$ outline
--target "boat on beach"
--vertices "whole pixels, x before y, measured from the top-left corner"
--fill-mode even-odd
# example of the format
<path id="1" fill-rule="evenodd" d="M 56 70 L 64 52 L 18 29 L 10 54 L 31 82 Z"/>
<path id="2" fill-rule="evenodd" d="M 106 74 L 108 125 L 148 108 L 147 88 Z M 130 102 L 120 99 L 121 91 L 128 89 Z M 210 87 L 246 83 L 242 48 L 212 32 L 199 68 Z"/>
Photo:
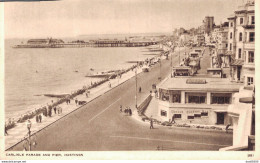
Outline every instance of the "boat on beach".
<path id="1" fill-rule="evenodd" d="M 109 78 L 114 77 L 121 73 L 121 70 L 113 70 L 109 71 L 103 72 L 98 72 L 94 74 L 89 74 L 84 77 L 99 78 Z"/>

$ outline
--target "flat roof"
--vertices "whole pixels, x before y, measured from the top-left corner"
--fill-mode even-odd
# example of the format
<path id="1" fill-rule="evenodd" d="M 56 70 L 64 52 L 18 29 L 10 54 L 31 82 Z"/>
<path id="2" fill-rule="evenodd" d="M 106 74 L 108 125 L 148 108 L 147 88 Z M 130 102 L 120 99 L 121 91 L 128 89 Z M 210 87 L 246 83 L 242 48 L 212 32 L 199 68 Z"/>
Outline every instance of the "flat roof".
<path id="1" fill-rule="evenodd" d="M 174 77 L 176 78 L 167 78 L 161 82 L 158 86 L 158 88 L 169 90 L 177 90 L 194 91 L 198 91 L 203 92 L 207 91 L 224 92 L 238 92 L 240 87 L 244 84 L 242 83 L 238 83 L 230 82 L 228 78 L 208 78 L 194 77 L 182 78 L 178 78 Z M 187 79 L 199 79 L 206 80 L 206 83 L 204 84 L 187 84 Z"/>

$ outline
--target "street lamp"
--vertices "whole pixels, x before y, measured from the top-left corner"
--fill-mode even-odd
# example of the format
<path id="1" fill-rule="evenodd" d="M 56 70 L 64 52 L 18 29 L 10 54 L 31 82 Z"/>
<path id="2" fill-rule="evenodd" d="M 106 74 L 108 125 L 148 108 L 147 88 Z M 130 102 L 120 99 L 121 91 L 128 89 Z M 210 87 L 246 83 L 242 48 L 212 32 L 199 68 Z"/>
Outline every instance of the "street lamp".
<path id="1" fill-rule="evenodd" d="M 180 45 L 178 46 L 179 48 L 179 66 L 180 64 Z"/>
<path id="2" fill-rule="evenodd" d="M 35 147 L 37 145 L 36 140 L 36 135 L 35 134 L 33 135 L 32 136 L 30 132 L 28 132 L 28 137 L 24 139 L 23 147 L 25 151 L 26 149 L 27 151 L 27 147 L 28 147 L 28 151 L 32 151 L 32 145 Z"/>
<path id="3" fill-rule="evenodd" d="M 137 65 L 135 71 L 135 75 L 136 85 L 135 98 L 135 106 L 137 109 L 137 72 L 138 62 L 137 60 Z"/>

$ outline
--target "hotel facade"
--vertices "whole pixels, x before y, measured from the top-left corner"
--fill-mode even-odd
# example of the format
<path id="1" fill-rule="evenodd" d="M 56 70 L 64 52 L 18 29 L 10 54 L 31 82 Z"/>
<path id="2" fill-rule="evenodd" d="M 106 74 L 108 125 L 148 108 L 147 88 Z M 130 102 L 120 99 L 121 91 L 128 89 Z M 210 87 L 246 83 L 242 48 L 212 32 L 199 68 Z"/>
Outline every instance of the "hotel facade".
<path id="1" fill-rule="evenodd" d="M 241 87 L 241 83 L 231 83 L 228 79 L 218 78 L 203 78 L 189 77 L 183 78 L 176 77 L 174 78 L 168 78 L 158 85 L 159 100 L 158 107 L 158 114 L 162 120 L 169 121 L 174 121 L 178 123 L 191 123 L 200 124 L 217 125 L 215 124 L 225 125 L 231 123 L 227 113 L 228 106 L 233 103 L 233 97 L 235 93 L 239 92 L 239 88 Z"/>

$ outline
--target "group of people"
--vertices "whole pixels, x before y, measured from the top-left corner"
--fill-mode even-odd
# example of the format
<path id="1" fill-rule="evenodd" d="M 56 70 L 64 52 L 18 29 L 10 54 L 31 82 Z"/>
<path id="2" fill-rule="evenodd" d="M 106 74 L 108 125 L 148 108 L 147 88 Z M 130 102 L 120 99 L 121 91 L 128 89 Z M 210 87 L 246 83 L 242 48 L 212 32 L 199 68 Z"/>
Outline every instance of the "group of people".
<path id="1" fill-rule="evenodd" d="M 70 99 L 68 98 L 67 97 L 66 102 L 67 105 L 70 104 Z"/>
<path id="2" fill-rule="evenodd" d="M 126 115 L 132 116 L 132 111 L 130 107 L 126 107 L 123 111 L 123 108 L 121 104 L 120 107 L 120 113 L 124 112 Z"/>
<path id="3" fill-rule="evenodd" d="M 46 117 L 48 116 L 51 117 L 52 115 L 52 111 L 53 109 L 54 113 L 60 115 L 62 112 L 62 108 L 58 106 L 53 106 L 53 107 L 50 105 L 48 105 L 48 108 L 44 107 L 43 115 Z M 37 120 L 37 115 L 36 118 Z"/>
<path id="4" fill-rule="evenodd" d="M 37 123 L 41 123 L 42 119 L 42 118 L 41 114 L 37 115 L 36 116 L 36 121 Z"/>

